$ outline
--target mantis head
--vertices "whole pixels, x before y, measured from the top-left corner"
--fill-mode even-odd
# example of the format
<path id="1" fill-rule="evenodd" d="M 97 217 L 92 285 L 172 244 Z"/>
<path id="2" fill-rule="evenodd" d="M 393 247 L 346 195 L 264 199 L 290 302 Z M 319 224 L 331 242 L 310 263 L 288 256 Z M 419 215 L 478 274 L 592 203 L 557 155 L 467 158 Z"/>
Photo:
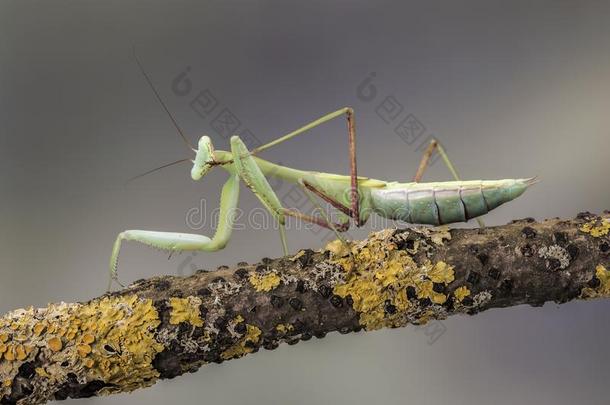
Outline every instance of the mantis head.
<path id="1" fill-rule="evenodd" d="M 191 171 L 191 176 L 193 180 L 199 180 L 214 166 L 215 162 L 215 157 L 214 148 L 212 144 L 211 139 L 207 136 L 202 136 L 198 143 L 198 147 Z"/>

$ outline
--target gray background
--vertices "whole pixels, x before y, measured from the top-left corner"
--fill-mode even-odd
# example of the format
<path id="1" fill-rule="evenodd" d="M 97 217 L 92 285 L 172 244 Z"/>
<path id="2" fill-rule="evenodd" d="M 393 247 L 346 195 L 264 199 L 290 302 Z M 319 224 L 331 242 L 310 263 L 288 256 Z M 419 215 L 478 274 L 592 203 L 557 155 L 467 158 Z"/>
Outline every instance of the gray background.
<path id="1" fill-rule="evenodd" d="M 2 2 L 0 10 L 0 185 L 2 192 L 0 223 L 0 311 L 61 300 L 87 300 L 105 289 L 107 260 L 117 232 L 131 228 L 186 231 L 185 213 L 206 198 L 208 210 L 214 209 L 225 174 L 217 171 L 195 184 L 189 177 L 189 165 L 176 166 L 124 186 L 125 179 L 166 162 L 189 155 L 137 70 L 130 51 L 134 45 L 168 105 L 192 140 L 209 133 L 218 148 L 226 148 L 228 142 L 210 126 L 214 116 L 202 118 L 188 106 L 196 92 L 208 88 L 223 106 L 229 108 L 260 141 L 268 141 L 327 112 L 349 104 L 356 109 L 360 174 L 384 179 L 407 180 L 413 176 L 421 153 L 415 148 L 430 133 L 441 139 L 465 179 L 540 176 L 542 182 L 512 203 L 502 206 L 485 218 L 492 225 L 523 217 L 570 217 L 583 210 L 599 212 L 610 207 L 608 187 L 610 112 L 610 3 L 598 1 L 423 1 L 419 2 L 351 1 L 209 1 L 201 2 L 88 1 L 74 2 Z M 417 404 L 606 404 L 610 366 L 608 301 L 494 310 L 472 317 L 455 317 L 442 322 L 447 331 L 431 345 L 425 330 L 413 328 L 327 337 L 217 365 L 132 394 L 72 402 L 92 404 L 240 403 Z M 190 273 L 189 258 L 194 267 L 209 267 L 282 254 L 275 230 L 239 229 L 224 252 L 173 257 L 132 243 L 125 247 L 120 267 L 123 281 L 160 274 Z M 348 173 L 345 125 L 341 120 L 266 152 L 265 157 L 299 168 Z M 376 113 L 377 104 L 391 94 L 426 127 L 426 134 L 413 144 L 403 141 Z M 322 246 L 322 235 L 306 230 L 288 232 L 290 248 Z M 356 87 L 371 72 L 376 72 L 377 99 L 368 103 L 356 97 Z M 188 65 L 194 93 L 181 98 L 172 92 L 171 82 Z M 240 206 L 247 212 L 261 205 L 243 188 Z M 437 162 L 424 179 L 449 179 L 448 171 Z M 279 187 L 280 196 L 291 188 L 285 184 Z M 372 227 L 351 234 L 363 237 Z M 211 234 L 209 224 L 200 231 Z"/>

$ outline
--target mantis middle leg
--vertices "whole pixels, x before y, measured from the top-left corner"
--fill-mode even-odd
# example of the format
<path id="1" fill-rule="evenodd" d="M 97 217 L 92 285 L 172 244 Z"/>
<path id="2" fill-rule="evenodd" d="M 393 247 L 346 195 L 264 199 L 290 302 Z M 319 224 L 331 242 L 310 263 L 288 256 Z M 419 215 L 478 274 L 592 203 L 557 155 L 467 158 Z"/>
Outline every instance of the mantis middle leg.
<path id="1" fill-rule="evenodd" d="M 126 240 L 139 242 L 149 246 L 173 252 L 178 251 L 216 251 L 224 248 L 230 238 L 235 217 L 236 209 L 239 197 L 239 175 L 232 174 L 222 188 L 220 203 L 219 221 L 214 235 L 211 239 L 207 236 L 195 234 L 141 230 L 127 230 L 119 234 L 114 244 L 110 260 L 108 290 L 112 288 L 112 282 L 115 281 L 122 286 L 118 279 L 117 265 L 122 242 Z"/>
<path id="2" fill-rule="evenodd" d="M 356 220 L 356 226 L 361 226 L 363 222 L 360 217 L 358 184 L 357 171 L 355 133 L 355 122 L 353 109 L 349 107 L 345 107 L 328 114 L 296 130 L 278 138 L 277 139 L 252 150 L 252 154 L 255 154 L 292 138 L 316 127 L 322 124 L 340 116 L 345 115 L 347 119 L 348 129 L 348 137 L 350 161 L 350 167 L 351 189 L 350 198 L 351 202 L 349 215 Z"/>

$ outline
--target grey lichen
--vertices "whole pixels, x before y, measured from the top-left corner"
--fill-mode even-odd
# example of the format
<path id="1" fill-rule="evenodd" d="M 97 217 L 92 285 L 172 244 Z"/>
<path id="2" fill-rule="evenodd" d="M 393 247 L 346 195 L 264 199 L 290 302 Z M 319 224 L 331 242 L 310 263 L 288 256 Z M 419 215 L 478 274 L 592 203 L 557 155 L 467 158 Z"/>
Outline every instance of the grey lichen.
<path id="1" fill-rule="evenodd" d="M 568 251 L 562 247 L 558 245 L 553 245 L 549 246 L 545 246 L 541 247 L 538 251 L 538 255 L 542 258 L 547 259 L 547 267 L 553 270 L 563 269 L 567 268 L 570 264 L 571 257 Z"/>

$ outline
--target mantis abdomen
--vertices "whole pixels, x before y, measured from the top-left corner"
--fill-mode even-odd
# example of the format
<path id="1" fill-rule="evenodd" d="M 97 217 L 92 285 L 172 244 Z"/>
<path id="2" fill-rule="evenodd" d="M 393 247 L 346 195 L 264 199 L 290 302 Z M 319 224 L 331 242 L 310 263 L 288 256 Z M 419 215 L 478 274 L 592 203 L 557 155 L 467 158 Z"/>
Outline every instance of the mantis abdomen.
<path id="1" fill-rule="evenodd" d="M 397 219 L 408 223 L 438 225 L 465 221 L 483 215 L 502 204 L 518 197 L 526 190 L 528 186 L 535 182 L 534 178 L 528 179 L 512 179 L 488 181 L 459 181 L 428 183 L 400 183 L 390 184 L 386 187 L 371 190 L 371 206 L 376 213 L 389 219 Z"/>

